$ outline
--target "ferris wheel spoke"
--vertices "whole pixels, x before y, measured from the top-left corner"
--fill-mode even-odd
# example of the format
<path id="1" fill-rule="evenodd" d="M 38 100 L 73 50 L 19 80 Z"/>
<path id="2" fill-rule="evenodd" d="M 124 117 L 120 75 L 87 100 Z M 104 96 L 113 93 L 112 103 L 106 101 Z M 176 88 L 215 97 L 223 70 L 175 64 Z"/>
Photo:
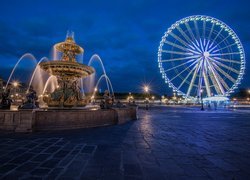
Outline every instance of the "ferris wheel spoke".
<path id="1" fill-rule="evenodd" d="M 223 86 L 227 91 L 230 89 L 229 87 L 223 79 L 218 73 L 217 75 L 219 80 Z"/>
<path id="2" fill-rule="evenodd" d="M 219 66 L 224 67 L 224 68 L 233 72 L 237 74 L 241 74 L 239 73 L 241 72 L 233 68 L 222 63 L 217 61 L 212 58 L 211 58 L 213 61 L 215 63 Z"/>
<path id="3" fill-rule="evenodd" d="M 201 56 L 198 55 L 194 55 L 196 56 L 192 56 L 180 58 L 174 58 L 160 61 L 163 62 L 169 62 L 176 61 L 187 60 L 195 58 L 199 58 Z"/>
<path id="4" fill-rule="evenodd" d="M 204 46 L 202 40 L 200 38 L 200 43 L 202 52 L 206 51 L 204 50 Z"/>
<path id="5" fill-rule="evenodd" d="M 187 97 L 190 96 L 190 93 L 193 87 L 195 79 L 196 79 L 197 73 L 201 63 L 201 60 L 197 65 L 197 67 L 196 67 L 192 77 L 192 79 L 189 85 L 187 93 Z"/>
<path id="6" fill-rule="evenodd" d="M 228 36 L 218 43 L 217 42 L 217 46 L 215 46 L 211 49 L 208 51 L 213 52 L 214 49 L 222 43 L 225 42 L 228 37 L 230 37 L 230 35 L 228 35 Z"/>
<path id="7" fill-rule="evenodd" d="M 182 44 L 188 48 L 190 48 L 189 44 L 188 44 L 176 35 L 172 32 L 171 31 L 170 35 Z"/>
<path id="8" fill-rule="evenodd" d="M 188 52 L 187 48 L 185 48 L 181 46 L 176 44 L 169 41 L 165 41 L 164 43 L 165 43 L 172 46 L 182 50 L 186 52 Z"/>
<path id="9" fill-rule="evenodd" d="M 213 57 L 214 60 L 226 62 L 238 64 L 241 64 L 241 62 L 236 60 L 227 59 L 218 57 Z"/>
<path id="10" fill-rule="evenodd" d="M 178 77 L 179 76 L 184 72 L 190 68 L 190 67 L 196 63 L 196 61 L 194 62 L 183 70 L 175 76 L 169 81 L 171 81 Z"/>
<path id="11" fill-rule="evenodd" d="M 209 61 L 207 61 L 208 63 L 209 68 L 212 73 L 214 78 L 215 78 L 216 84 L 217 84 L 219 89 L 221 93 L 221 94 L 225 94 L 225 92 L 221 84 L 221 83 L 218 78 L 217 73 Z"/>
<path id="12" fill-rule="evenodd" d="M 218 75 L 221 82 L 224 87 L 228 92 L 230 89 L 229 87 L 220 75 Z"/>
<path id="13" fill-rule="evenodd" d="M 206 39 L 203 39 L 203 46 L 204 50 L 205 50 L 207 42 L 206 43 Z"/>
<path id="14" fill-rule="evenodd" d="M 188 23 L 185 23 L 185 25 L 193 41 L 195 40 L 195 37 Z"/>
<path id="15" fill-rule="evenodd" d="M 196 34 L 197 40 L 201 39 L 200 38 L 199 27 L 198 29 L 197 21 L 195 19 L 194 23 Z"/>
<path id="16" fill-rule="evenodd" d="M 218 79 L 227 91 L 228 90 L 230 89 L 226 82 L 224 80 L 216 70 L 215 68 L 214 70 L 216 74 Z M 214 66 L 213 65 L 213 67 L 214 67 Z"/>
<path id="17" fill-rule="evenodd" d="M 173 51 L 165 50 L 161 50 L 161 52 L 171 54 L 185 55 L 193 55 L 193 53 L 189 52 Z"/>
<path id="18" fill-rule="evenodd" d="M 206 33 L 205 34 L 206 28 L 206 22 L 207 21 L 203 20 L 203 35 L 202 36 L 205 41 L 205 37 Z"/>
<path id="19" fill-rule="evenodd" d="M 191 70 L 185 78 L 181 83 L 178 88 L 179 90 L 181 88 L 184 83 L 185 83 L 188 78 L 197 67 L 199 64 L 196 64 Z"/>
<path id="20" fill-rule="evenodd" d="M 211 94 L 211 93 L 209 81 L 207 75 L 205 71 L 203 71 L 203 75 L 206 89 L 207 94 L 210 98 Z"/>
<path id="21" fill-rule="evenodd" d="M 210 41 L 211 37 L 212 33 L 213 33 L 214 27 L 215 24 L 213 23 L 211 28 L 210 31 L 208 38 Z"/>
<path id="22" fill-rule="evenodd" d="M 213 71 L 209 71 L 209 76 L 211 80 L 217 94 L 220 94 L 220 91 L 216 81 L 212 72 Z"/>
<path id="23" fill-rule="evenodd" d="M 204 60 L 205 62 L 204 58 L 201 62 L 201 65 L 199 74 L 198 85 L 197 96 L 200 96 L 201 95 L 202 83 L 202 77 L 203 79 L 202 75 L 204 70 Z"/>
<path id="24" fill-rule="evenodd" d="M 210 46 L 208 47 L 211 48 L 212 46 L 216 41 L 223 29 L 221 29 L 217 34 L 215 38 L 213 40 Z"/>
<path id="25" fill-rule="evenodd" d="M 228 33 L 227 37 L 226 37 L 216 45 L 219 45 L 224 42 L 230 37 L 232 36 L 229 34 Z"/>
<path id="26" fill-rule="evenodd" d="M 236 80 L 222 69 L 217 65 L 214 63 L 214 68 L 226 77 L 228 78 L 226 79 L 229 79 L 232 83 L 236 83 Z"/>
<path id="27" fill-rule="evenodd" d="M 209 45 L 210 41 L 208 39 L 205 46 L 205 51 L 208 51 L 208 48 L 210 44 Z"/>
<path id="28" fill-rule="evenodd" d="M 189 45 L 194 51 L 196 49 L 191 45 L 190 45 L 192 42 L 192 41 L 188 36 L 182 29 L 182 28 L 178 26 L 177 29 L 182 35 L 186 40 L 186 41 L 190 43 Z"/>
<path id="29" fill-rule="evenodd" d="M 229 53 L 220 53 L 214 54 L 210 54 L 211 57 L 218 56 L 231 55 L 236 55 L 241 53 L 239 52 L 233 52 Z"/>
<path id="30" fill-rule="evenodd" d="M 191 62 L 196 61 L 194 60 L 198 61 L 198 59 L 192 59 L 179 65 L 173 67 L 164 71 L 165 72 L 167 72 L 182 66 Z"/>
<path id="31" fill-rule="evenodd" d="M 231 47 L 235 45 L 237 45 L 237 43 L 232 43 L 234 44 L 231 44 L 222 48 L 218 49 L 214 51 L 211 52 L 214 53 L 225 49 Z"/>
<path id="32" fill-rule="evenodd" d="M 197 51 L 195 51 L 191 49 L 187 49 L 187 51 L 194 53 L 192 54 L 200 55 L 201 53 Z"/>
<path id="33" fill-rule="evenodd" d="M 219 61 L 211 57 L 207 57 L 207 59 L 210 61 L 217 62 Z"/>
<path id="34" fill-rule="evenodd" d="M 196 45 L 193 41 L 192 44 L 196 49 L 196 50 L 199 54 L 203 52 L 201 50 L 200 47 L 197 46 L 199 45 Z M 196 39 L 195 41 L 197 41 Z"/>
<path id="35" fill-rule="evenodd" d="M 196 45 L 195 42 L 197 42 L 197 41 L 194 34 L 193 33 L 188 23 L 185 23 L 185 25 L 188 31 L 190 36 L 191 36 L 192 39 L 191 44 L 197 49 L 195 50 L 201 53 L 201 51 L 199 47 L 198 46 L 198 42 Z"/>

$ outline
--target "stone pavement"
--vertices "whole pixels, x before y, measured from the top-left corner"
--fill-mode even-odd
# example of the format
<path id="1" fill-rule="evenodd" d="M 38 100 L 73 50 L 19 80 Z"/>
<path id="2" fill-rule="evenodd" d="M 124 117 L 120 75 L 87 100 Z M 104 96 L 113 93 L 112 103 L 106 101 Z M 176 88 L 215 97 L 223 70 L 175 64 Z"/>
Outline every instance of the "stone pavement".
<path id="1" fill-rule="evenodd" d="M 250 114 L 247 112 L 241 112 L 230 110 L 222 110 L 201 112 L 198 108 L 168 107 L 154 107 L 147 111 L 142 109 L 139 110 L 139 120 L 120 125 L 97 128 L 62 131 L 48 132 L 39 132 L 28 134 L 17 134 L 4 132 L 0 132 L 0 179 L 87 179 L 128 180 L 153 179 L 157 180 L 166 179 L 250 179 Z"/>

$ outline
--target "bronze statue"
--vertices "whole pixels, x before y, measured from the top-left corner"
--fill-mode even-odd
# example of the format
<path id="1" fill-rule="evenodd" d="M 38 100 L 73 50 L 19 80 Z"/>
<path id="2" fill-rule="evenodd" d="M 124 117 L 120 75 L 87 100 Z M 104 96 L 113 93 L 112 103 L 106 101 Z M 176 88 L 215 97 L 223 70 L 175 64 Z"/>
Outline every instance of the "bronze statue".
<path id="1" fill-rule="evenodd" d="M 2 99 L 0 105 L 0 109 L 10 109 L 11 103 L 12 101 L 9 97 L 10 93 L 10 89 L 8 89 L 7 92 L 3 92 L 1 96 Z"/>

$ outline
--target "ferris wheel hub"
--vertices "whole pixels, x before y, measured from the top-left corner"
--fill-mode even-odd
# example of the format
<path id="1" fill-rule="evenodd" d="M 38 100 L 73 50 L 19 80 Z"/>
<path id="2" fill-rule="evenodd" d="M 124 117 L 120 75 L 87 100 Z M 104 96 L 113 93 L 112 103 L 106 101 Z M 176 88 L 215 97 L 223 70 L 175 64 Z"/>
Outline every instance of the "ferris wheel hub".
<path id="1" fill-rule="evenodd" d="M 203 51 L 203 55 L 206 59 L 207 58 L 210 56 L 210 53 L 206 51 L 204 53 Z"/>

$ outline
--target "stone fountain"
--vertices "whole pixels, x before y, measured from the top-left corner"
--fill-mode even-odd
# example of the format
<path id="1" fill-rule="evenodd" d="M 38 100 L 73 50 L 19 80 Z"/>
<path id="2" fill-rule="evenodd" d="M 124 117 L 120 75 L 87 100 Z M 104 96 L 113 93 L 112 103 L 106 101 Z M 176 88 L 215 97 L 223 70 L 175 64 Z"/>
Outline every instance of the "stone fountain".
<path id="1" fill-rule="evenodd" d="M 77 62 L 77 58 L 80 58 L 84 51 L 83 48 L 76 44 L 72 33 L 67 35 L 66 40 L 63 42 L 55 44 L 54 48 L 60 56 L 56 60 L 44 62 L 46 58 L 42 58 L 39 62 L 36 67 L 39 67 L 50 75 L 49 80 L 52 77 L 57 80 L 58 87 L 49 93 L 40 94 L 37 98 L 37 93 L 30 85 L 33 80 L 36 70 L 40 68 L 35 68 L 29 84 L 28 92 L 26 95 L 26 102 L 17 110 L 10 109 L 11 101 L 9 97 L 10 93 L 9 89 L 1 94 L 0 109 L 0 130 L 5 130 L 19 132 L 28 132 L 39 131 L 72 129 L 105 126 L 110 125 L 121 124 L 131 120 L 137 119 L 137 107 L 112 107 L 115 98 L 112 93 L 112 97 L 109 90 L 105 91 L 102 103 L 100 108 L 93 107 L 83 108 L 71 108 L 74 107 L 82 107 L 88 104 L 91 99 L 91 95 L 89 98 L 82 95 L 78 81 L 89 76 L 95 72 L 95 69 L 89 65 L 93 60 L 100 60 L 99 55 L 94 55 L 88 66 Z M 105 70 L 101 60 L 101 64 L 104 74 L 100 77 L 95 88 L 96 89 L 101 79 L 105 78 L 108 86 L 108 82 L 113 93 L 113 88 Z M 40 96 L 49 107 L 58 107 L 56 108 L 39 108 L 36 100 Z M 29 54 L 28 54 L 21 57 L 13 69 L 6 85 L 7 88 L 14 71 L 21 60 L 27 56 L 35 58 Z M 36 83 L 41 83 L 40 80 L 37 80 Z M 42 89 L 46 90 L 46 86 Z"/>
<path id="2" fill-rule="evenodd" d="M 95 72 L 94 68 L 77 62 L 76 60 L 76 56 L 81 54 L 84 52 L 83 48 L 76 44 L 75 42 L 73 33 L 70 34 L 68 33 L 65 41 L 54 45 L 55 50 L 62 54 L 60 60 L 55 60 L 47 62 L 40 63 L 40 67 L 45 71 L 51 75 L 56 76 L 59 84 L 58 88 L 54 90 L 51 94 L 44 95 L 43 99 L 49 107 L 71 107 L 84 106 L 88 103 L 90 99 L 82 96 L 80 91 L 79 82 L 79 78 L 85 78 L 89 76 Z"/>

